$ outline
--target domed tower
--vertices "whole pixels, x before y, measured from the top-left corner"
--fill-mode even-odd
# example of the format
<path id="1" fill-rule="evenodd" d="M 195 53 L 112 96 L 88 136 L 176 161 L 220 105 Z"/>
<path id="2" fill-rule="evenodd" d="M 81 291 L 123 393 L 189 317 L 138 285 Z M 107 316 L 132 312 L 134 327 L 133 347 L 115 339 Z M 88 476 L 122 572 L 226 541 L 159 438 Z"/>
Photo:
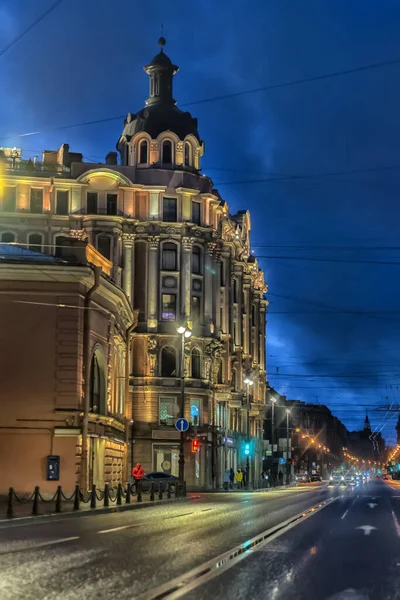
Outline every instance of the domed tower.
<path id="1" fill-rule="evenodd" d="M 371 431 L 371 427 L 368 415 L 367 413 L 364 423 L 364 431 L 370 433 Z"/>
<path id="2" fill-rule="evenodd" d="M 173 77 L 179 69 L 164 52 L 165 40 L 162 36 L 159 40 L 160 51 L 144 69 L 149 77 L 149 97 L 144 108 L 135 114 L 129 113 L 125 119 L 123 132 L 117 144 L 117 148 L 121 157 L 121 166 L 134 166 L 140 169 L 154 168 L 196 171 L 200 171 L 200 159 L 204 151 L 204 145 L 199 136 L 197 119 L 193 118 L 189 112 L 184 112 L 177 107 L 173 95 Z"/>

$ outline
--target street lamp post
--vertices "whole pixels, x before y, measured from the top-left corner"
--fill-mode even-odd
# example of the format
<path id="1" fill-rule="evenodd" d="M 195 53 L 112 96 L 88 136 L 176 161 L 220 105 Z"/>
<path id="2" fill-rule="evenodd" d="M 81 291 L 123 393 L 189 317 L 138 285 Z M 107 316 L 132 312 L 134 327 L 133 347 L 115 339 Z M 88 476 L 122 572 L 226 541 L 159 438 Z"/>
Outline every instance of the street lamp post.
<path id="1" fill-rule="evenodd" d="M 247 443 L 250 444 L 250 397 L 249 390 L 250 386 L 254 383 L 250 378 L 246 377 L 244 380 L 246 387 L 247 412 L 247 424 L 246 431 Z M 249 449 L 247 449 L 246 458 L 247 485 L 247 487 L 250 487 L 250 460 Z"/>
<path id="2" fill-rule="evenodd" d="M 290 482 L 289 460 L 289 421 L 290 409 L 286 409 L 286 443 L 286 483 L 289 484 Z"/>
<path id="3" fill-rule="evenodd" d="M 274 461 L 274 449 L 275 439 L 274 441 L 275 435 L 275 403 L 278 401 L 274 398 L 271 398 L 272 405 L 271 422 L 271 436 L 272 452 L 271 456 L 272 460 L 272 468 L 271 472 L 274 488 L 275 486 L 275 482 Z"/>
<path id="4" fill-rule="evenodd" d="M 182 325 L 177 328 L 177 332 L 181 335 L 181 362 L 180 369 L 181 383 L 180 406 L 180 418 L 184 418 L 184 409 L 185 387 L 185 339 L 189 339 L 192 333 L 190 329 L 186 325 Z M 180 440 L 179 459 L 178 463 L 179 467 L 179 472 L 178 474 L 179 480 L 182 484 L 184 481 L 184 470 L 185 466 L 184 447 L 184 433 L 182 430 L 180 433 Z"/>

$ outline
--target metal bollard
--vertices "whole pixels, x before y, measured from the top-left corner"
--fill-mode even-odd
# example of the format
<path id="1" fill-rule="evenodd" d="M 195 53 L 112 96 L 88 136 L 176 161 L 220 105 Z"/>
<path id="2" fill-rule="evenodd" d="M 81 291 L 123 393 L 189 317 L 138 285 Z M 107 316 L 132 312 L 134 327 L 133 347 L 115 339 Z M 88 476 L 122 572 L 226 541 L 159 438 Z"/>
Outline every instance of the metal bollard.
<path id="1" fill-rule="evenodd" d="M 35 486 L 34 493 L 32 511 L 32 515 L 34 515 L 35 516 L 39 514 L 38 504 L 39 502 L 39 486 Z"/>
<path id="2" fill-rule="evenodd" d="M 160 481 L 160 485 L 158 498 L 159 500 L 163 500 L 163 483 L 164 482 Z"/>
<path id="3" fill-rule="evenodd" d="M 150 493 L 150 501 L 154 501 L 155 497 L 154 496 L 154 482 L 151 482 Z"/>
<path id="4" fill-rule="evenodd" d="M 187 496 L 186 487 L 186 481 L 184 481 L 183 484 L 182 497 L 186 497 Z"/>
<path id="5" fill-rule="evenodd" d="M 126 498 L 125 502 L 126 504 L 130 504 L 131 498 L 131 487 L 129 482 L 127 483 L 126 492 Z"/>
<path id="6" fill-rule="evenodd" d="M 7 512 L 6 514 L 7 518 L 14 518 L 13 503 L 14 490 L 11 486 L 9 489 L 8 496 L 7 508 Z"/>
<path id="7" fill-rule="evenodd" d="M 75 486 L 74 503 L 73 510 L 79 510 L 80 508 L 80 490 L 79 485 L 77 485 Z"/>
<path id="8" fill-rule="evenodd" d="M 117 498 L 116 503 L 117 505 L 121 505 L 122 503 L 122 484 L 120 483 L 118 483 L 117 494 Z"/>
<path id="9" fill-rule="evenodd" d="M 62 497 L 62 490 L 61 486 L 58 486 L 57 489 L 55 507 L 55 512 L 57 513 L 61 513 L 62 511 L 61 507 Z"/>
<path id="10" fill-rule="evenodd" d="M 104 488 L 104 507 L 109 507 L 109 484 L 107 483 L 105 483 Z"/>
<path id="11" fill-rule="evenodd" d="M 94 483 L 92 486 L 91 494 L 90 507 L 91 509 L 95 509 L 96 507 L 96 486 Z"/>
<path id="12" fill-rule="evenodd" d="M 137 502 L 142 502 L 142 492 L 141 481 L 137 481 L 136 483 L 137 491 Z"/>
<path id="13" fill-rule="evenodd" d="M 169 481 L 167 484 L 167 498 L 170 499 L 171 499 L 171 484 Z"/>

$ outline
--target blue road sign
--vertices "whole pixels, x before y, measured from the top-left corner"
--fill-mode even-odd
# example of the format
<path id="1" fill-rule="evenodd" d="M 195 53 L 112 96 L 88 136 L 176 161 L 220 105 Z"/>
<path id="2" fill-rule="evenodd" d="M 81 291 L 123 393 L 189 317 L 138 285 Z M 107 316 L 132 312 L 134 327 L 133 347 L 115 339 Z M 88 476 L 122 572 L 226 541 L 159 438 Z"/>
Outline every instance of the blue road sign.
<path id="1" fill-rule="evenodd" d="M 189 423 L 187 419 L 183 418 L 178 418 L 175 424 L 176 429 L 180 432 L 184 432 L 188 430 L 189 426 Z"/>

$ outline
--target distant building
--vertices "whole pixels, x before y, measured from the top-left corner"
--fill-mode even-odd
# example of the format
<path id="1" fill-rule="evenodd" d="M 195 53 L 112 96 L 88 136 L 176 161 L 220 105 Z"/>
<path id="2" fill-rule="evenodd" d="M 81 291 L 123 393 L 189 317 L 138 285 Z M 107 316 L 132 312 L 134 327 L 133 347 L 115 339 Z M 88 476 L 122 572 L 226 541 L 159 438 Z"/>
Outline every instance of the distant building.
<path id="1" fill-rule="evenodd" d="M 72 492 L 77 482 L 85 489 L 95 483 L 103 489 L 105 483 L 115 486 L 126 481 L 128 469 L 128 438 L 131 407 L 125 397 L 126 381 L 124 377 L 128 334 L 137 319 L 124 293 L 109 277 L 111 263 L 89 244 L 73 240 L 66 240 L 60 256 L 56 257 L 20 247 L 0 243 L 0 339 L 2 359 L 0 363 L 0 409 L 2 416 L 0 430 L 0 493 L 5 493 L 10 485 L 18 492 L 32 492 L 35 485 L 39 485 L 43 493 L 54 492 L 56 484 L 62 485 L 64 492 Z M 59 481 L 48 480 L 47 462 L 49 457 L 59 457 Z"/>
<path id="2" fill-rule="evenodd" d="M 372 432 L 368 415 L 367 415 L 364 422 L 364 427 L 362 430 L 349 432 L 348 437 L 348 448 L 350 453 L 360 459 L 374 461 L 384 461 L 385 457 L 385 441 L 382 436 L 381 432 Z"/>

